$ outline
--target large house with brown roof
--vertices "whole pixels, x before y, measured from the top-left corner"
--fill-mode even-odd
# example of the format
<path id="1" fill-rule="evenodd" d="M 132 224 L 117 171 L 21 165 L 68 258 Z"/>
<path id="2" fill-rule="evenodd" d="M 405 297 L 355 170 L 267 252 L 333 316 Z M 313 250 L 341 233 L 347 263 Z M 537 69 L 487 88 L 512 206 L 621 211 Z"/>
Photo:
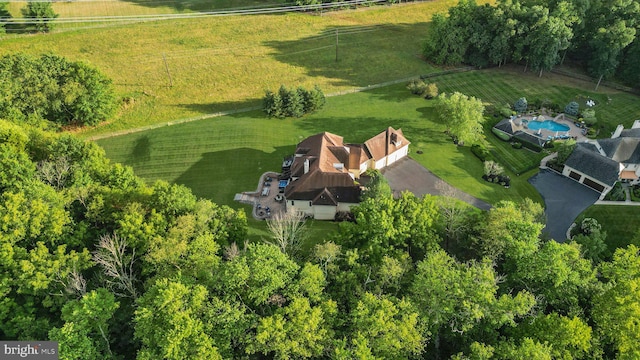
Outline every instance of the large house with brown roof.
<path id="1" fill-rule="evenodd" d="M 289 178 L 289 183 L 285 188 L 284 196 L 286 200 L 287 212 L 292 209 L 303 212 L 308 216 L 321 220 L 327 220 L 334 219 L 336 212 L 348 212 L 350 207 L 359 204 L 361 188 L 357 181 L 361 174 L 370 169 L 381 169 L 394 163 L 408 154 L 409 141 L 404 137 L 401 129 L 396 130 L 390 127 L 362 144 L 345 144 L 342 137 L 331 133 L 325 132 L 310 136 L 298 144 L 295 154 L 284 170 Z"/>
<path id="2" fill-rule="evenodd" d="M 631 129 L 624 129 L 623 125 L 618 126 L 611 138 L 578 143 L 575 149 L 566 161 L 562 174 L 571 178 L 600 192 L 602 199 L 611 190 L 617 181 L 624 181 L 634 184 L 640 183 L 640 120 L 636 120 Z"/>

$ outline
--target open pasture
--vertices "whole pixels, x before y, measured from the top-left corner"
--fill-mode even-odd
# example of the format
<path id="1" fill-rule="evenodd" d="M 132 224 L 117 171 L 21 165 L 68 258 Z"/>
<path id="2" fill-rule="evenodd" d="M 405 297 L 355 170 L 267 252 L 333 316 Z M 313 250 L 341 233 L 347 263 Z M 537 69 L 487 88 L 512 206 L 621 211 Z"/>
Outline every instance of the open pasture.
<path id="1" fill-rule="evenodd" d="M 329 94 L 432 72 L 437 69 L 420 59 L 422 44 L 432 14 L 446 10 L 455 0 L 442 1 L 374 7 L 369 9 L 325 13 L 321 16 L 316 14 L 292 13 L 268 15 L 217 17 L 145 22 L 101 27 L 93 27 L 28 36 L 6 35 L 0 39 L 0 54 L 20 51 L 35 54 L 51 52 L 76 60 L 84 60 L 92 63 L 113 79 L 118 94 L 126 99 L 118 116 L 97 128 L 83 131 L 83 137 L 198 116 L 222 111 L 257 106 L 266 89 L 276 89 L 282 84 L 290 87 L 301 86 L 309 88 L 316 84 Z M 336 61 L 336 30 L 338 34 L 338 61 Z"/>

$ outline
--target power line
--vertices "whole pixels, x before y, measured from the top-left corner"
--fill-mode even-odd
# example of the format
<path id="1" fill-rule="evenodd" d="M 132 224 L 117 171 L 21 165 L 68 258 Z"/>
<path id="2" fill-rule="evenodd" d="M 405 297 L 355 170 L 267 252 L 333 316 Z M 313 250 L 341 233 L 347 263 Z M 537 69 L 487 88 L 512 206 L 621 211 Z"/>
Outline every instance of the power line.
<path id="1" fill-rule="evenodd" d="M 237 8 L 222 10 L 189 13 L 167 14 L 129 15 L 85 16 L 76 17 L 40 18 L 36 19 L 30 18 L 13 18 L 10 22 L 14 24 L 32 24 L 46 22 L 54 24 L 77 23 L 139 21 L 149 21 L 173 19 L 189 19 L 211 17 L 254 15 L 263 15 L 290 12 L 303 12 L 327 9 L 337 7 L 375 4 L 387 1 L 388 0 L 348 0 L 346 1 L 300 6 L 283 6 L 267 7 Z M 36 0 L 34 1 L 49 2 L 45 0 Z M 100 1 L 98 0 L 83 0 L 86 1 Z"/>

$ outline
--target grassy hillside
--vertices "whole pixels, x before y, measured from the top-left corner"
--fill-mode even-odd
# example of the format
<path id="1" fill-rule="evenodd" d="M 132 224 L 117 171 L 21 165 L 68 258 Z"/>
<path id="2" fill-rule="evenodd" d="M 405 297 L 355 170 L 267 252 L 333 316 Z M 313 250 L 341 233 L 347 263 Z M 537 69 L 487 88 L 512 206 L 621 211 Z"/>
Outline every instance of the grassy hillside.
<path id="1" fill-rule="evenodd" d="M 149 22 L 126 25 L 84 29 L 29 36 L 5 36 L 0 42 L 0 54 L 18 51 L 32 53 L 53 52 L 76 60 L 81 59 L 93 63 L 113 79 L 119 94 L 128 99 L 119 116 L 107 124 L 86 132 L 86 136 L 123 129 L 256 105 L 266 89 L 275 89 L 281 85 L 310 87 L 318 83 L 327 94 L 431 72 L 435 69 L 419 58 L 422 44 L 432 14 L 445 10 L 456 1 L 443 1 L 393 6 L 381 6 L 366 10 L 350 10 L 319 15 L 294 13 L 290 14 L 206 18 Z M 339 34 L 339 61 L 335 59 L 336 29 Z"/>

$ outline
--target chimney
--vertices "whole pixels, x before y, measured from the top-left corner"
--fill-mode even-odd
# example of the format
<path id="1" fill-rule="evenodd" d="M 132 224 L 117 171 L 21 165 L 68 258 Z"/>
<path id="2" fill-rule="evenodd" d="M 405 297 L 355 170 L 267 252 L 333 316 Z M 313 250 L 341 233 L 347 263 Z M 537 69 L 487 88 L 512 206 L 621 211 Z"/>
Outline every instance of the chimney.
<path id="1" fill-rule="evenodd" d="M 308 173 L 309 171 L 310 163 L 308 157 L 306 160 L 305 158 L 304 165 L 304 174 Z"/>

